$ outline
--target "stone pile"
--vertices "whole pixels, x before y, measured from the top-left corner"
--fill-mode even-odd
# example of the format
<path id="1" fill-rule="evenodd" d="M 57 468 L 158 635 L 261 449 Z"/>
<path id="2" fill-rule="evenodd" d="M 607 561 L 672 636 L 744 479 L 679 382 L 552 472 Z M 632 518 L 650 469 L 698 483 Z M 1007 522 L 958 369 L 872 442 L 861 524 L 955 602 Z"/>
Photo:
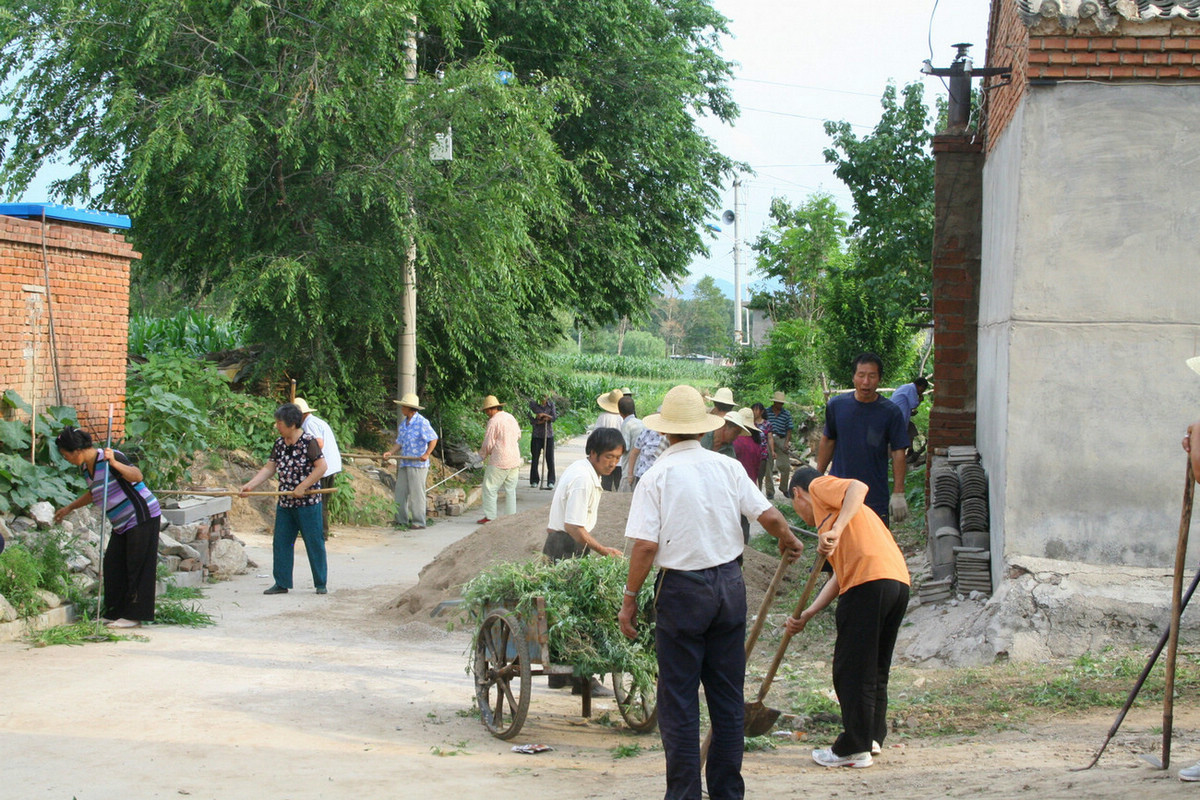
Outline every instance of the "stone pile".
<path id="1" fill-rule="evenodd" d="M 228 578 L 257 566 L 246 555 L 244 543 L 234 536 L 227 522 L 228 498 L 223 509 L 210 514 L 185 514 L 189 518 L 181 524 L 170 522 L 171 516 L 180 517 L 179 503 L 164 503 L 163 529 L 160 534 L 159 561 L 180 585 L 198 585 L 207 577 Z M 90 506 L 75 512 L 60 523 L 54 523 L 54 508 L 49 502 L 38 502 L 30 508 L 28 515 L 0 515 L 0 532 L 9 544 L 32 543 L 45 536 L 59 536 L 64 546 L 71 579 L 82 593 L 92 595 L 97 591 L 100 568 L 99 514 Z M 0 595 L 0 623 L 16 619 L 16 612 L 10 604 Z M 61 599 L 45 591 L 44 603 L 49 609 L 61 605 Z"/>

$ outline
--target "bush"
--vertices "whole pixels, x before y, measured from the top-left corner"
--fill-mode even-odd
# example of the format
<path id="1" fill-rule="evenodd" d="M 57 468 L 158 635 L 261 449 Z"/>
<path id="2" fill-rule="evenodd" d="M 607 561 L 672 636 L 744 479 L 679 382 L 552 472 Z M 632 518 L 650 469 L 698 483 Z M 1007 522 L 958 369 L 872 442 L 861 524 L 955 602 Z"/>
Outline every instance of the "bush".
<path id="1" fill-rule="evenodd" d="M 233 322 L 219 320 L 212 316 L 190 309 L 183 309 L 173 316 L 164 318 L 136 314 L 129 319 L 128 351 L 132 355 L 145 358 L 155 354 L 175 354 L 198 357 L 214 352 L 236 349 L 243 345 L 243 326 Z"/>
<path id="2" fill-rule="evenodd" d="M 31 450 L 30 425 L 16 420 L 0 420 L 0 512 L 27 511 L 34 503 L 44 500 L 60 506 L 71 502 L 82 492 L 86 485 L 81 475 L 63 458 L 54 445 L 54 437 L 67 425 L 77 425 L 76 411 L 70 407 L 52 406 L 38 413 L 37 442 L 33 448 L 34 464 L 29 459 Z M 33 409 L 14 390 L 6 390 L 3 396 L 3 405 L 30 413 Z"/>
<path id="3" fill-rule="evenodd" d="M 855 357 L 864 352 L 874 352 L 880 356 L 884 365 L 883 382 L 908 374 L 916 357 L 916 338 L 903 317 L 888 316 L 886 302 L 872 297 L 861 282 L 851 277 L 834 273 L 821 300 L 825 315 L 820 324 L 823 341 L 821 352 L 827 374 L 840 386 L 852 385 L 852 363 Z"/>

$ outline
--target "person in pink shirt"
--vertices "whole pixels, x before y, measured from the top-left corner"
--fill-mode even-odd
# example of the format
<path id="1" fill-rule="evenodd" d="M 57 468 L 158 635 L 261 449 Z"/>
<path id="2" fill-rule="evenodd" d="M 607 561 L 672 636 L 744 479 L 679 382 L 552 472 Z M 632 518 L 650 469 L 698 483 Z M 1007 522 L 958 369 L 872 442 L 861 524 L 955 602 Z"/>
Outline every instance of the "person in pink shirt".
<path id="1" fill-rule="evenodd" d="M 502 405 L 493 394 L 484 399 L 481 410 L 488 418 L 484 441 L 479 454 L 486 461 L 482 489 L 482 517 L 476 523 L 484 524 L 498 517 L 497 504 L 498 493 L 502 487 L 505 494 L 505 512 L 510 515 L 516 513 L 516 491 L 522 459 L 519 448 L 520 430 L 519 424 L 513 415 L 503 410 Z"/>

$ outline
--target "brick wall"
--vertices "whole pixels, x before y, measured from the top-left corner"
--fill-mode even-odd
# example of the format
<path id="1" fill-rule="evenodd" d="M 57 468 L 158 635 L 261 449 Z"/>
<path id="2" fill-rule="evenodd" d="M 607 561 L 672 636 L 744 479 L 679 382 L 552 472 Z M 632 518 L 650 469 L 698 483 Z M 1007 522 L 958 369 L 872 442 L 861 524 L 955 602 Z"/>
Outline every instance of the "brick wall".
<path id="1" fill-rule="evenodd" d="M 50 318 L 53 311 L 54 337 L 62 404 L 76 407 L 82 426 L 100 440 L 106 433 L 108 403 L 114 403 L 114 438 L 121 438 L 124 428 L 125 374 L 128 328 L 129 270 L 131 260 L 141 258 L 120 235 L 96 226 L 51 220 L 43 227 L 41 221 L 0 216 L 0 390 L 12 388 L 28 401 L 36 400 L 39 408 L 58 403 L 50 337 Z M 50 279 L 47 293 L 43 255 L 43 241 Z"/>
<path id="2" fill-rule="evenodd" d="M 1029 45 L 1029 30 L 1018 14 L 1016 0 L 992 0 L 991 16 L 989 28 L 986 64 L 990 67 L 1012 67 L 1011 82 L 1004 87 L 987 89 L 984 93 L 983 108 L 984 123 L 981 127 L 985 130 L 987 150 L 992 147 L 1011 120 L 1027 88 L 1027 60 Z M 1006 80 L 999 76 L 993 76 L 983 80 L 983 87 L 998 87 Z"/>
<path id="3" fill-rule="evenodd" d="M 1013 70 L 1011 84 L 985 92 L 986 143 L 989 151 L 1012 118 L 1031 80 L 1158 81 L 1193 81 L 1200 78 L 1200 26 L 1186 20 L 1159 18 L 1149 20 L 1114 18 L 1112 30 L 1101 31 L 1094 23 L 1081 22 L 1072 30 L 1067 30 L 1054 18 L 1042 18 L 1030 24 L 1020 17 L 1017 0 L 992 0 L 987 56 L 987 66 L 1011 66 Z M 993 77 L 985 80 L 984 86 L 999 86 L 1003 78 Z"/>
<path id="4" fill-rule="evenodd" d="M 932 143 L 935 160 L 935 229 L 932 261 L 933 277 L 932 300 L 936 357 L 933 377 L 934 387 L 928 439 L 931 450 L 956 445 L 974 445 L 976 432 L 977 342 L 982 216 L 982 144 L 969 135 L 936 135 Z"/>

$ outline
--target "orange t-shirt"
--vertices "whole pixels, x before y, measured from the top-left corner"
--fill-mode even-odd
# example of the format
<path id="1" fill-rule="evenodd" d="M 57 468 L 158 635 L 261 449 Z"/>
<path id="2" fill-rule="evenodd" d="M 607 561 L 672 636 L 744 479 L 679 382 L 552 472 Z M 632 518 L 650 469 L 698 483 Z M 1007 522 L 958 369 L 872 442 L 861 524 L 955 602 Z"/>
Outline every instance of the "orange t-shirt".
<path id="1" fill-rule="evenodd" d="M 838 579 L 839 595 L 856 586 L 875 580 L 890 579 L 909 584 L 910 578 L 905 560 L 890 531 L 875 512 L 864 504 L 860 510 L 847 524 L 834 551 L 827 560 Z M 829 476 L 822 476 L 811 481 L 809 492 L 816 519 L 821 520 L 817 533 L 829 530 L 840 511 L 843 499 L 851 480 Z"/>

